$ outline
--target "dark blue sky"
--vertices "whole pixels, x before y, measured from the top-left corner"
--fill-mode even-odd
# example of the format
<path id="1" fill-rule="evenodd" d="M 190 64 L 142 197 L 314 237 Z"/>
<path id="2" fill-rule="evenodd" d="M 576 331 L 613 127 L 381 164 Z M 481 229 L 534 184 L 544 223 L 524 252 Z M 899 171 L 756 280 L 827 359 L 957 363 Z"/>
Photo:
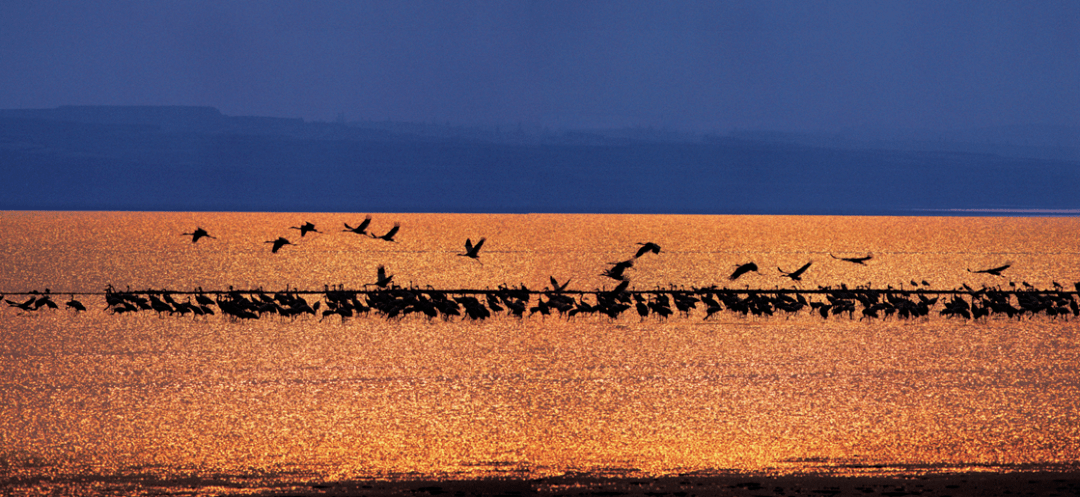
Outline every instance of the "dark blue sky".
<path id="1" fill-rule="evenodd" d="M 332 121 L 340 111 L 350 120 L 392 120 L 465 124 L 528 124 L 561 128 L 647 126 L 700 131 L 726 131 L 736 128 L 825 131 L 867 127 L 949 129 L 1018 124 L 1077 125 L 1080 106 L 1080 2 L 924 1 L 752 1 L 718 2 L 556 1 L 552 2 L 462 1 L 138 1 L 106 2 L 2 2 L 0 10 L 0 108 L 38 108 L 65 105 L 207 105 L 230 115 L 258 115 Z"/>

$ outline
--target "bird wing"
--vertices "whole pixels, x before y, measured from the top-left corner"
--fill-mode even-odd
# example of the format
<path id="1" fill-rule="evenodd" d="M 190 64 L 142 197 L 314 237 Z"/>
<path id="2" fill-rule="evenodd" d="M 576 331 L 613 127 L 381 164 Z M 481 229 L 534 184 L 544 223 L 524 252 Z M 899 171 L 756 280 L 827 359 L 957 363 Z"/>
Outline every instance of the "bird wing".
<path id="1" fill-rule="evenodd" d="M 466 253 L 471 253 L 473 249 L 472 242 L 471 244 L 471 239 L 467 238 L 466 242 L 465 243 L 465 247 Z"/>
<path id="2" fill-rule="evenodd" d="M 367 228 L 373 218 L 369 214 L 365 219 L 357 228 L 357 230 L 363 231 Z"/>
<path id="3" fill-rule="evenodd" d="M 812 262 L 812 261 L 807 263 L 793 273 L 792 274 L 796 275 L 800 275 L 804 272 L 811 266 Z"/>
<path id="4" fill-rule="evenodd" d="M 479 251 L 487 239 L 482 237 L 476 244 L 473 248 L 474 252 L 479 252 Z"/>
<path id="5" fill-rule="evenodd" d="M 399 223 L 395 223 L 394 225 L 387 233 L 384 237 L 393 237 L 398 231 L 400 227 Z"/>

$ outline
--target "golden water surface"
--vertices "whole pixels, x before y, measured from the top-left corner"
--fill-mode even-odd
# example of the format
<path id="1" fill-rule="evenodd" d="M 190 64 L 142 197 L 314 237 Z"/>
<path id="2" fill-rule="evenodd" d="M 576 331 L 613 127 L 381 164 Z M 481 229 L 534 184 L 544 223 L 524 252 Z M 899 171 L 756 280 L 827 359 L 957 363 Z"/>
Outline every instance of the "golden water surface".
<path id="1" fill-rule="evenodd" d="M 362 288 L 384 264 L 399 285 L 447 289 L 549 286 L 550 275 L 580 291 L 615 285 L 600 274 L 610 263 L 632 257 L 640 242 L 657 242 L 662 253 L 644 255 L 626 273 L 633 289 L 706 286 L 763 288 L 862 285 L 897 288 L 924 279 L 933 290 L 1028 283 L 1041 289 L 1080 281 L 1080 218 L 1008 218 L 375 214 L 369 231 L 382 235 L 396 221 L 402 226 L 394 243 L 342 232 L 344 222 L 356 226 L 364 214 L 134 213 L 0 212 L 0 291 L 11 301 L 27 299 L 10 293 L 49 289 L 62 309 L 24 312 L 4 304 L 0 310 L 0 477 L 140 474 L 330 479 L 509 476 L 522 478 L 578 472 L 613 474 L 668 474 L 695 471 L 851 471 L 877 466 L 903 471 L 1076 464 L 1080 459 L 1080 318 L 965 319 L 865 320 L 810 315 L 747 317 L 725 311 L 705 321 L 703 311 L 662 320 L 626 312 L 616 321 L 603 316 L 466 319 L 269 317 L 241 322 L 218 316 L 161 316 L 152 312 L 110 314 L 101 295 L 76 295 L 90 310 L 78 314 L 62 308 L 70 293 L 130 289 L 323 289 L 325 284 Z M 460 256 L 466 238 L 487 237 L 478 261 Z M 736 265 L 754 261 L 762 270 L 728 282 Z M 198 227 L 216 237 L 194 243 L 182 234 Z M 813 261 L 800 283 L 780 275 Z M 281 235 L 294 242 L 273 255 L 267 242 Z M 307 220 L 321 231 L 301 238 L 294 228 Z M 967 272 L 1009 264 L 1002 277 Z M 840 257 L 873 256 L 864 266 L 836 260 Z"/>

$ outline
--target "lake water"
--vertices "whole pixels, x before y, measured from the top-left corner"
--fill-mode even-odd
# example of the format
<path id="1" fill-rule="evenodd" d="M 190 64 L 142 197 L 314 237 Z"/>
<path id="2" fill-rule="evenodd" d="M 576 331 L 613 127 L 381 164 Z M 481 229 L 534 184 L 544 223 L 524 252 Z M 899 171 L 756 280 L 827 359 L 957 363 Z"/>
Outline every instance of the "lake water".
<path id="1" fill-rule="evenodd" d="M 105 288 L 187 290 L 365 288 L 383 264 L 398 285 L 442 289 L 493 289 L 503 284 L 541 290 L 554 278 L 576 290 L 611 289 L 617 282 L 600 274 L 614 262 L 632 258 L 640 242 L 656 242 L 663 250 L 642 256 L 625 272 L 632 290 L 703 287 L 816 289 L 820 286 L 918 287 L 939 290 L 983 286 L 1051 288 L 1080 281 L 1080 218 L 1017 218 L 375 214 L 369 230 L 379 235 L 400 222 L 395 243 L 343 232 L 343 223 L 359 224 L 364 214 L 0 212 L 0 294 L 17 303 L 28 297 L 11 293 L 49 290 L 61 308 L 26 312 L 5 303 L 0 310 L 0 476 L 9 479 L 49 477 L 76 487 L 87 478 L 139 475 L 232 479 L 261 482 L 382 478 L 535 477 L 579 472 L 610 475 L 660 475 L 699 471 L 895 473 L 1076 465 L 1080 456 L 1080 318 L 950 319 L 937 314 L 915 319 L 822 318 L 809 312 L 768 317 L 722 312 L 706 320 L 702 309 L 664 319 L 627 312 L 618 317 L 494 316 L 485 320 L 363 317 L 271 316 L 256 319 L 105 312 Z M 466 238 L 487 240 L 477 261 L 461 256 Z M 761 271 L 728 281 L 737 265 L 755 261 Z M 185 234 L 198 226 L 216 237 L 193 243 Z M 781 276 L 808 262 L 813 263 L 798 282 Z M 293 241 L 274 255 L 266 242 L 281 236 Z M 62 307 L 72 295 L 88 307 L 82 314 Z M 322 232 L 304 235 L 289 227 L 308 221 Z M 1001 277 L 970 272 L 1006 265 Z M 871 255 L 864 266 L 836 259 Z"/>

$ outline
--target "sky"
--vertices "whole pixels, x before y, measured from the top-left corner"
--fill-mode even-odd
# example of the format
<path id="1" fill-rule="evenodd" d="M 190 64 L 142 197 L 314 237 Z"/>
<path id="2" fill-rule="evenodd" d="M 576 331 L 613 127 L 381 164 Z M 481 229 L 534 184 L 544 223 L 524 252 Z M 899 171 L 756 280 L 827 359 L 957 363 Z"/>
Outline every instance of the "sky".
<path id="1" fill-rule="evenodd" d="M 308 120 L 385 120 L 473 125 L 520 125 L 566 128 L 651 127 L 682 131 L 721 132 L 742 129 L 825 132 L 870 128 L 951 130 L 1010 125 L 1077 125 L 1080 106 L 1080 2 L 1062 1 L 703 1 L 313 1 L 309 0 L 201 1 L 142 0 L 101 2 L 0 2 L 0 108 L 48 108 L 63 105 L 193 105 L 218 107 L 224 114 L 304 118 Z"/>

